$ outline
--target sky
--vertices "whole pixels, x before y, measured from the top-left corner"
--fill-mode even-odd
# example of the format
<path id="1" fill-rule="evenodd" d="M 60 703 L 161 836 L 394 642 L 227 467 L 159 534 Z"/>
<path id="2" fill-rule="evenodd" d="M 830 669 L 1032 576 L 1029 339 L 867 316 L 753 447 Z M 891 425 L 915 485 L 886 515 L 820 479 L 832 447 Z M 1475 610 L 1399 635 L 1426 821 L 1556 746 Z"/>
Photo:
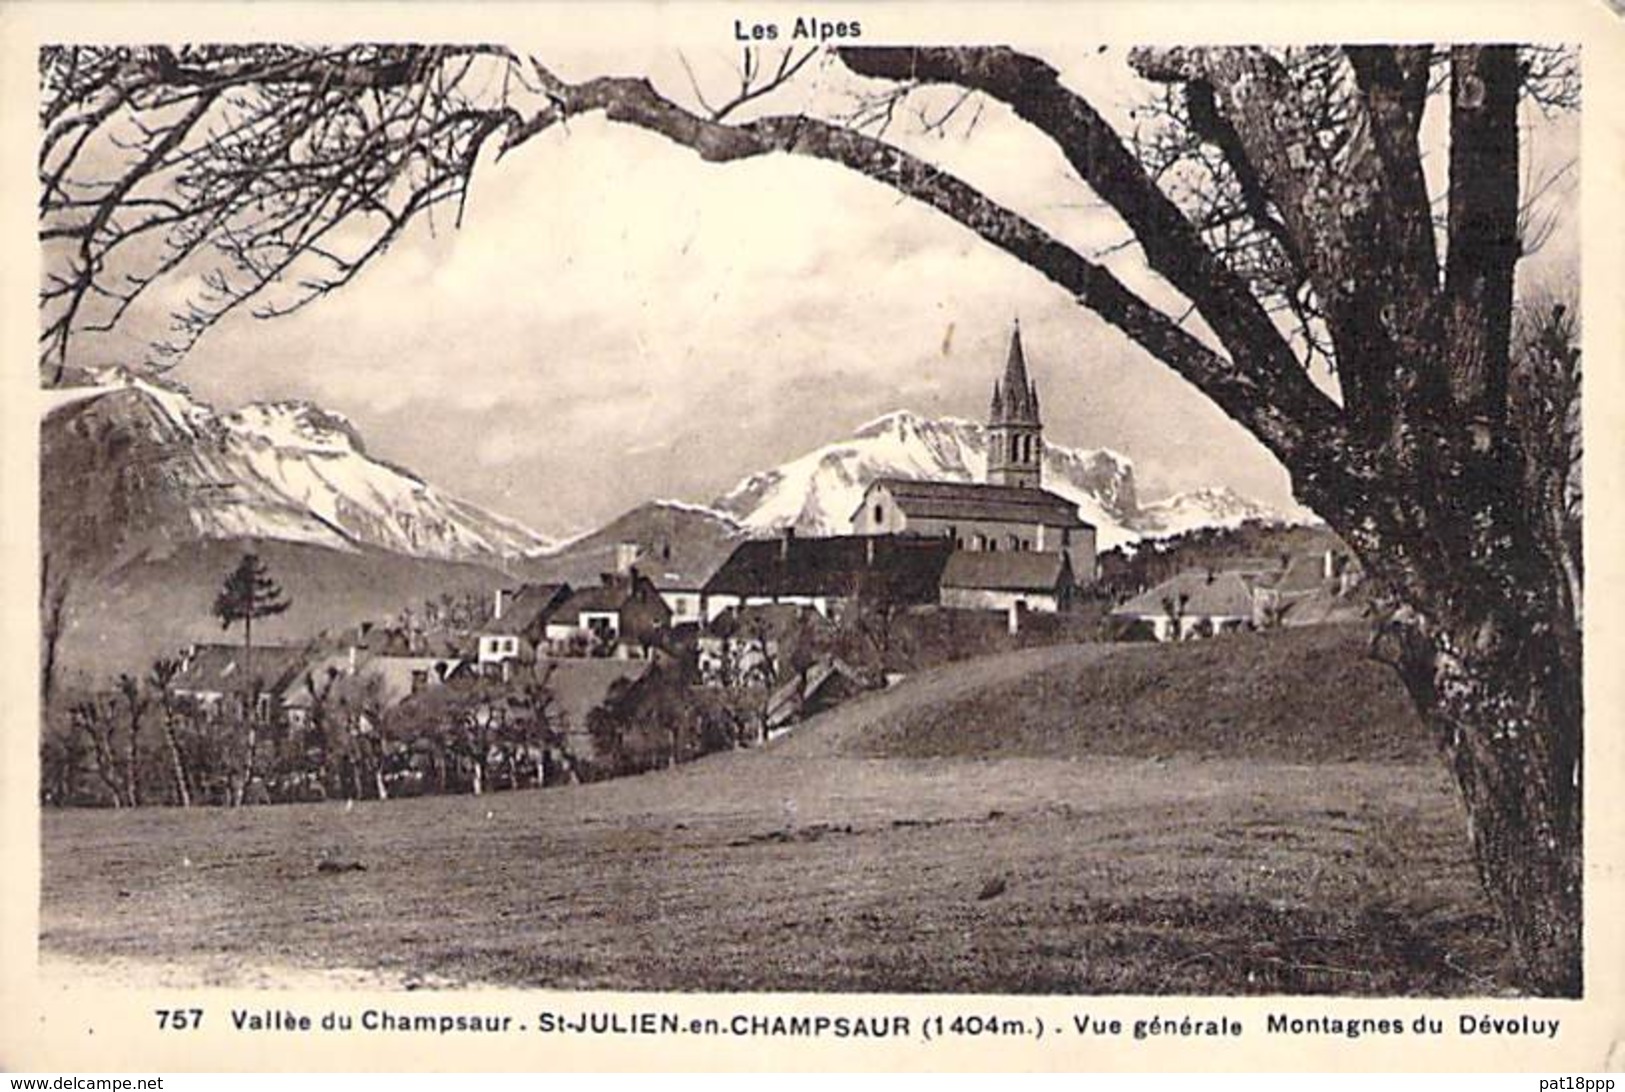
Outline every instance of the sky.
<path id="1" fill-rule="evenodd" d="M 173 376 L 222 411 L 258 399 L 305 398 L 352 418 L 374 454 L 410 468 L 438 486 L 553 535 L 576 534 L 652 497 L 710 501 L 744 477 L 850 433 L 857 425 L 894 409 L 981 419 L 1018 315 L 1031 371 L 1042 395 L 1048 440 L 1071 447 L 1108 447 L 1133 458 L 1143 499 L 1219 483 L 1278 506 L 1291 503 L 1287 475 L 1259 445 L 1187 384 L 1041 277 L 949 220 L 833 164 L 777 156 L 714 166 L 656 136 L 589 116 L 550 130 L 477 173 L 462 228 L 422 225 L 342 291 L 312 307 L 269 323 L 234 316 L 207 335 Z M 903 122 L 888 136 L 953 171 L 1109 266 L 1154 303 L 1181 311 L 1179 298 L 1147 270 L 1120 223 L 1079 183 L 1053 145 L 992 105 L 967 136 L 963 123 L 940 137 Z M 1058 59 L 1069 82 L 1119 125 L 1148 93 L 1116 49 Z M 548 56 L 566 78 L 644 70 L 672 97 L 691 98 L 675 52 Z M 762 108 L 768 112 L 837 99 L 839 72 L 815 67 Z M 1574 155 L 1575 124 L 1531 123 L 1532 169 Z M 720 48 L 686 57 L 716 97 L 732 77 L 733 54 Z M 1566 220 L 1525 274 L 1572 260 L 1578 227 Z"/>

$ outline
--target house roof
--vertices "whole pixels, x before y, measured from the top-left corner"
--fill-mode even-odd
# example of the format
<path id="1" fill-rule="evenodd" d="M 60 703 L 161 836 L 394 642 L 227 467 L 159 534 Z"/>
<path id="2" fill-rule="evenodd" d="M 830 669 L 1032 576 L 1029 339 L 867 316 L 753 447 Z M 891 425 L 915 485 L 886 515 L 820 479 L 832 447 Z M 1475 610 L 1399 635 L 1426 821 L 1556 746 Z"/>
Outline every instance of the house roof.
<path id="1" fill-rule="evenodd" d="M 618 612 L 625 608 L 636 596 L 640 585 L 651 592 L 655 591 L 651 581 L 640 572 L 633 570 L 629 575 L 605 574 L 603 583 L 574 592 L 557 611 L 555 616 L 572 621 L 584 612 Z"/>
<path id="2" fill-rule="evenodd" d="M 1076 504 L 1045 490 L 976 483 L 925 481 L 897 478 L 880 478 L 871 483 L 865 494 L 865 505 L 874 489 L 883 486 L 906 515 L 917 517 L 947 519 L 977 519 L 1031 523 L 1060 528 L 1079 528 L 1091 526 L 1080 519 Z"/>
<path id="3" fill-rule="evenodd" d="M 882 535 L 878 536 L 794 537 L 746 541 L 738 546 L 705 587 L 706 594 L 767 597 L 790 596 L 840 598 L 864 595 L 884 603 L 923 603 L 937 600 L 942 572 L 952 551 L 952 543 L 940 538 L 915 538 Z"/>
<path id="4" fill-rule="evenodd" d="M 582 659 L 550 659 L 537 661 L 533 668 L 537 680 L 545 679 L 560 713 L 569 727 L 578 729 L 586 727 L 588 714 L 606 700 L 613 685 L 619 680 L 635 681 L 648 672 L 655 661 L 647 660 Z"/>
<path id="5" fill-rule="evenodd" d="M 960 551 L 952 555 L 944 571 L 942 581 L 943 587 L 967 589 L 1021 591 L 1053 591 L 1072 580 L 1070 565 L 1066 555 L 1060 552 L 983 551 Z"/>
<path id="6" fill-rule="evenodd" d="M 386 707 L 391 707 L 411 696 L 413 672 L 420 670 L 426 671 L 431 682 L 438 677 L 451 677 L 465 662 L 457 657 L 407 656 L 369 654 L 362 650 L 354 667 L 354 676 L 364 680 L 370 677 L 379 678 L 380 696 Z M 296 708 L 312 705 L 309 680 L 313 680 L 318 691 L 322 690 L 325 677 L 331 672 L 338 677 L 350 676 L 352 672 L 351 655 L 346 651 L 325 656 L 311 663 L 291 680 L 286 705 Z M 444 664 L 444 676 L 440 675 L 439 666 Z"/>
<path id="7" fill-rule="evenodd" d="M 832 628 L 832 624 L 822 615 L 811 608 L 793 604 L 759 604 L 729 607 L 710 622 L 709 629 L 714 633 L 764 635 L 771 639 L 778 639 L 796 632 L 803 626 L 824 630 Z"/>
<path id="8" fill-rule="evenodd" d="M 374 656 L 358 669 L 358 675 L 376 677 L 380 680 L 381 696 L 386 707 L 390 707 L 402 701 L 412 693 L 412 682 L 415 671 L 425 671 L 430 682 L 434 682 L 443 665 L 444 675 L 440 678 L 449 677 L 463 662 L 455 658 L 416 657 L 410 656 Z"/>
<path id="9" fill-rule="evenodd" d="M 1328 585 L 1324 573 L 1325 561 L 1321 555 L 1306 555 L 1300 554 L 1292 557 L 1286 569 L 1265 585 L 1278 593 L 1286 595 L 1302 595 L 1318 591 Z"/>
<path id="10" fill-rule="evenodd" d="M 293 676 L 287 688 L 288 695 L 285 704 L 291 707 L 304 707 L 312 704 L 311 687 L 313 683 L 319 691 L 329 672 L 341 676 L 349 673 L 351 654 L 347 651 L 326 655 L 311 661 Z"/>
<path id="11" fill-rule="evenodd" d="M 177 689 L 195 692 L 229 692 L 242 688 L 244 649 L 240 644 L 198 644 L 184 659 L 185 666 L 175 679 Z M 252 669 L 261 689 L 274 692 L 284 690 L 306 661 L 307 653 L 304 648 L 295 646 L 256 645 L 252 651 Z"/>
<path id="12" fill-rule="evenodd" d="M 1135 617 L 1163 617 L 1168 613 L 1163 600 L 1185 598 L 1182 614 L 1186 617 L 1250 618 L 1253 611 L 1252 589 L 1240 574 L 1229 572 L 1208 573 L 1204 570 L 1186 570 L 1124 603 L 1112 611 L 1113 615 Z"/>
<path id="13" fill-rule="evenodd" d="M 570 585 L 563 583 L 525 584 L 505 605 L 501 617 L 488 622 L 482 632 L 495 635 L 519 635 L 544 622 L 567 598 L 571 593 Z"/>
<path id="14" fill-rule="evenodd" d="M 816 664 L 802 676 L 791 677 L 769 696 L 766 715 L 770 725 L 777 726 L 794 717 L 808 701 L 813 700 L 826 687 L 840 679 L 860 687 L 864 684 L 861 674 L 839 657 L 831 657 Z"/>
<path id="15" fill-rule="evenodd" d="M 1251 557 L 1229 558 L 1214 564 L 1226 572 L 1251 575 L 1279 575 L 1284 569 L 1284 564 L 1280 556 L 1274 557 Z"/>

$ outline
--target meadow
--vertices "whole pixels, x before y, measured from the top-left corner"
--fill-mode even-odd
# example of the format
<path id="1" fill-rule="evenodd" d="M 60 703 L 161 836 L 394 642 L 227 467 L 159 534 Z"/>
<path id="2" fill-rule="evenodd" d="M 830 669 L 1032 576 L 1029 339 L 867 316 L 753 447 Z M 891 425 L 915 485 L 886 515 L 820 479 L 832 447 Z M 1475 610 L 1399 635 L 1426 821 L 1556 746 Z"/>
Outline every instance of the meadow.
<path id="1" fill-rule="evenodd" d="M 1490 995 L 1507 992 L 1508 960 L 1467 854 L 1464 817 L 1439 760 L 1387 671 L 1363 659 L 1359 629 L 1330 627 L 1173 647 L 1081 645 L 1036 649 L 944 665 L 828 712 L 763 748 L 717 755 L 676 769 L 598 784 L 458 797 L 217 810 L 46 811 L 40 945 L 47 958 L 173 983 L 278 985 L 283 975 L 353 973 L 372 985 L 500 985 L 584 989 L 1032 993 Z"/>

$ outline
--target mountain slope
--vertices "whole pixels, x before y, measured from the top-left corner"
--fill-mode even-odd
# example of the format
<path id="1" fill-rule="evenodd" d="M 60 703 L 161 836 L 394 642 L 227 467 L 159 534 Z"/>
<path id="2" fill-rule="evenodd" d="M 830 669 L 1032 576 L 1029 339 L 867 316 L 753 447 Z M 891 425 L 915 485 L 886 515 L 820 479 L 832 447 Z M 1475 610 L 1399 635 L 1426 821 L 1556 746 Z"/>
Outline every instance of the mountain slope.
<path id="1" fill-rule="evenodd" d="M 99 520 L 110 552 L 126 556 L 147 546 L 193 540 L 256 539 L 306 543 L 346 551 L 375 549 L 435 560 L 482 561 L 523 556 L 548 548 L 550 542 L 529 529 L 438 490 L 410 472 L 369 457 L 357 432 L 346 419 L 303 401 L 257 403 L 222 416 L 178 390 L 117 373 L 95 389 L 58 393 L 42 424 L 42 508 L 46 542 L 85 536 Z M 83 512 L 90 482 L 109 512 Z"/>
<path id="2" fill-rule="evenodd" d="M 596 583 L 600 574 L 613 571 L 617 563 L 617 551 L 623 544 L 635 547 L 637 569 L 663 588 L 697 588 L 719 567 L 745 534 L 741 528 L 726 516 L 701 507 L 670 501 L 653 501 L 630 510 L 599 529 L 560 546 L 546 554 L 520 563 L 518 568 L 531 579 L 567 582 L 577 587 Z"/>
<path id="3" fill-rule="evenodd" d="M 144 673 L 158 656 L 172 655 L 192 642 L 241 642 L 241 626 L 225 631 L 211 612 L 216 591 L 245 548 L 241 542 L 201 539 L 172 550 L 153 550 L 114 569 L 80 576 L 69 584 L 59 653 L 60 680 L 70 685 L 82 675 L 105 681 L 121 672 Z M 255 622 L 255 641 L 270 644 L 302 644 L 325 631 L 336 633 L 362 620 L 388 618 L 443 594 L 475 593 L 487 598 L 495 587 L 512 581 L 493 569 L 466 563 L 418 559 L 377 550 L 341 551 L 306 543 L 262 540 L 252 545 L 290 601 L 288 612 Z"/>
<path id="4" fill-rule="evenodd" d="M 1142 505 L 1134 520 L 1134 527 L 1143 537 L 1162 538 L 1181 534 L 1200 528 L 1234 528 L 1251 521 L 1296 524 L 1310 521 L 1291 513 L 1284 513 L 1237 493 L 1228 487 L 1216 486 L 1179 494 Z"/>

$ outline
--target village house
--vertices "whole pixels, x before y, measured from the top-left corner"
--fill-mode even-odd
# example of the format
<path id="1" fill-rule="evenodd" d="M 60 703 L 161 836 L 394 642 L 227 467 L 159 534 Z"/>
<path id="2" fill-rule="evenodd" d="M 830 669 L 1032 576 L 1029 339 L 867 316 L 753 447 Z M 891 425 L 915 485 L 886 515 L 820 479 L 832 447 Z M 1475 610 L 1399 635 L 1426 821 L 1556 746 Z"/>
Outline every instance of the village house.
<path id="1" fill-rule="evenodd" d="M 1112 618 L 1148 624 L 1157 641 L 1184 640 L 1196 636 L 1215 635 L 1253 627 L 1255 614 L 1252 582 L 1242 573 L 1186 570 L 1125 602 L 1111 612 Z"/>
<path id="2" fill-rule="evenodd" d="M 281 718 L 292 684 L 309 656 L 305 648 L 273 645 L 255 646 L 247 656 L 242 645 L 201 643 L 188 646 L 180 656 L 180 668 L 171 685 L 176 696 L 193 702 L 207 716 L 240 716 L 249 687 L 245 682 L 245 664 L 251 659 L 256 719 L 267 723 Z"/>
<path id="3" fill-rule="evenodd" d="M 1028 378 L 1019 325 L 1013 331 L 1003 379 L 994 386 L 988 424 L 987 482 L 983 483 L 924 481 L 884 477 L 871 482 L 851 520 L 858 535 L 906 535 L 944 538 L 958 550 L 977 552 L 1041 552 L 1066 554 L 1070 570 L 1076 582 L 1087 584 L 1096 580 L 1096 530 L 1080 518 L 1075 504 L 1042 488 L 1043 454 L 1042 425 L 1037 388 Z"/>
<path id="4" fill-rule="evenodd" d="M 711 622 L 707 631 L 695 638 L 695 663 L 697 676 L 704 686 L 748 686 L 769 684 L 779 676 L 787 653 L 793 656 L 799 645 L 806 656 L 811 656 L 820 640 L 832 631 L 832 623 L 812 608 L 792 605 L 760 605 L 730 608 Z"/>
<path id="5" fill-rule="evenodd" d="M 828 657 L 787 680 L 770 695 L 764 718 L 769 740 L 780 734 L 794 722 L 806 719 L 851 698 L 867 688 L 860 673 L 838 657 Z"/>
<path id="6" fill-rule="evenodd" d="M 622 659 L 647 658 L 649 650 L 670 626 L 672 613 L 654 583 L 633 568 L 625 573 L 603 573 L 600 586 L 575 591 L 553 614 L 544 629 L 548 655 L 607 655 Z"/>
<path id="7" fill-rule="evenodd" d="M 1056 613 L 1070 609 L 1076 587 L 1067 553 L 1058 552 L 1007 553 L 956 552 L 950 558 L 944 570 L 941 583 L 941 605 L 951 608 Z"/>
<path id="8" fill-rule="evenodd" d="M 322 657 L 298 672 L 287 689 L 283 703 L 289 727 L 302 730 L 311 723 L 312 708 L 320 701 L 329 698 L 339 681 L 353 679 L 368 687 L 378 713 L 388 711 L 419 692 L 460 678 L 474 670 L 469 661 L 455 657 L 418 656 L 377 652 L 352 644 L 348 649 Z"/>
<path id="9" fill-rule="evenodd" d="M 808 607 L 827 619 L 838 620 L 846 609 L 859 602 L 885 607 L 932 604 L 938 601 L 941 575 L 954 546 L 945 539 L 879 535 L 861 535 L 809 538 L 787 530 L 778 538 L 743 541 L 704 586 L 706 618 L 712 621 L 730 609 L 775 604 Z"/>
<path id="10" fill-rule="evenodd" d="M 1311 625 L 1333 620 L 1354 610 L 1347 598 L 1360 581 L 1360 573 L 1350 556 L 1337 551 L 1329 550 L 1319 554 L 1297 554 L 1289 558 L 1285 567 L 1260 579 L 1254 586 L 1255 623 L 1261 627 Z"/>
<path id="11" fill-rule="evenodd" d="M 635 567 L 655 586 L 670 612 L 669 626 L 698 625 L 704 621 L 703 588 L 710 568 L 695 558 L 682 556 L 681 552 L 674 549 L 668 538 L 646 546 L 636 542 L 622 542 L 617 545 L 615 571 L 623 574 Z"/>
<path id="12" fill-rule="evenodd" d="M 1114 618 L 1150 624 L 1156 640 L 1180 640 L 1243 629 L 1315 624 L 1357 616 L 1360 607 L 1346 598 L 1359 581 L 1358 569 L 1347 557 L 1333 550 L 1322 553 L 1288 555 L 1274 559 L 1238 559 L 1225 562 L 1223 570 L 1186 570 L 1126 601 L 1111 612 Z"/>
<path id="13" fill-rule="evenodd" d="M 554 718 L 554 729 L 561 734 L 563 741 L 562 755 L 587 760 L 594 759 L 596 752 L 590 729 L 591 714 L 608 700 L 617 684 L 630 685 L 643 678 L 653 666 L 653 660 L 623 659 L 558 659 L 539 662 L 529 667 L 536 680 L 546 686 L 551 696 L 551 712 Z"/>
<path id="14" fill-rule="evenodd" d="M 561 583 L 525 584 L 517 589 L 499 589 L 495 592 L 491 619 L 480 631 L 476 658 L 481 671 L 500 672 L 504 665 L 514 661 L 527 662 L 534 660 L 546 638 L 547 625 L 571 596 L 571 586 Z"/>

